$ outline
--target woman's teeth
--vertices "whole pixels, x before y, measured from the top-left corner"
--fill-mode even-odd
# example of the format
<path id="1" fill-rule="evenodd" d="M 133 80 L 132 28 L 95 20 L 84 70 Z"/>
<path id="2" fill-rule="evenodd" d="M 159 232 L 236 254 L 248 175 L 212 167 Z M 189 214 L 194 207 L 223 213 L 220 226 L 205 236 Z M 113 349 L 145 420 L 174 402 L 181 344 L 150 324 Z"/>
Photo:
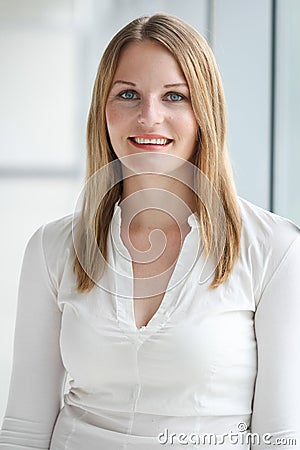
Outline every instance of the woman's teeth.
<path id="1" fill-rule="evenodd" d="M 138 144 L 146 144 L 161 145 L 165 145 L 167 144 L 172 141 L 170 139 L 158 138 L 148 139 L 150 138 L 131 138 L 132 140 Z"/>

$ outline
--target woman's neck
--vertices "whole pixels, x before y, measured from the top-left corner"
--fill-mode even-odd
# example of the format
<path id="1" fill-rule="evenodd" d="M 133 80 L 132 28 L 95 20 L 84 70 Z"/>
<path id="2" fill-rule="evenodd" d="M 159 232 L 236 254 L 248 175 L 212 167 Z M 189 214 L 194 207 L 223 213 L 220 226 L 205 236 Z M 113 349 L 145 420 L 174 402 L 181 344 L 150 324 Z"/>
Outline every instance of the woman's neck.
<path id="1" fill-rule="evenodd" d="M 171 229 L 175 226 L 177 227 L 186 226 L 188 217 L 195 211 L 195 195 L 189 184 L 175 179 L 166 175 L 143 174 L 126 177 L 123 181 L 123 192 L 121 201 L 122 219 L 123 224 L 129 224 L 136 229 L 157 229 L 166 230 Z"/>

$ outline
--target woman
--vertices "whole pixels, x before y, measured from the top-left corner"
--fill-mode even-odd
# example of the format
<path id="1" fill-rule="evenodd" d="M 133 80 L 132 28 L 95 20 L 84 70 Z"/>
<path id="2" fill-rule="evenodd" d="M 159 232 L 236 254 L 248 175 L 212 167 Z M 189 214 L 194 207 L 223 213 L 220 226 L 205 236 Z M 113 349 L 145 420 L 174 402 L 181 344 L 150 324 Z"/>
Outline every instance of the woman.
<path id="1" fill-rule="evenodd" d="M 159 449 L 163 445 L 179 448 L 206 443 L 209 448 L 242 449 L 258 447 L 297 448 L 290 439 L 299 439 L 300 415 L 299 297 L 297 285 L 300 261 L 300 239 L 297 227 L 285 219 L 263 210 L 237 197 L 232 180 L 225 147 L 226 122 L 221 81 L 213 56 L 204 39 L 191 27 L 175 17 L 159 14 L 135 20 L 122 29 L 110 42 L 101 60 L 94 88 L 87 129 L 87 182 L 77 212 L 41 227 L 31 238 L 26 249 L 20 283 L 13 370 L 8 405 L 0 439 L 0 449 L 19 449 L 84 450 Z M 69 381 L 61 408 L 66 375 Z"/>

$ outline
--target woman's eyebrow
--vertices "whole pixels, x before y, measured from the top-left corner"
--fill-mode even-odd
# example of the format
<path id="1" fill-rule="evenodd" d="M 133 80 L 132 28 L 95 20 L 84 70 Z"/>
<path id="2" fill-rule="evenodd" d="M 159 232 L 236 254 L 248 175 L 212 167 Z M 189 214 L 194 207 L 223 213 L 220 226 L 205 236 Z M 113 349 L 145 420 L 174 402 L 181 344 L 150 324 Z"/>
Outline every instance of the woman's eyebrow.
<path id="1" fill-rule="evenodd" d="M 180 82 L 176 83 L 172 83 L 164 85 L 165 88 L 174 87 L 188 87 L 187 83 L 183 82 Z"/>
<path id="2" fill-rule="evenodd" d="M 132 86 L 136 86 L 136 84 L 132 82 L 123 80 L 116 80 L 113 84 L 113 86 L 117 84 L 124 84 Z"/>

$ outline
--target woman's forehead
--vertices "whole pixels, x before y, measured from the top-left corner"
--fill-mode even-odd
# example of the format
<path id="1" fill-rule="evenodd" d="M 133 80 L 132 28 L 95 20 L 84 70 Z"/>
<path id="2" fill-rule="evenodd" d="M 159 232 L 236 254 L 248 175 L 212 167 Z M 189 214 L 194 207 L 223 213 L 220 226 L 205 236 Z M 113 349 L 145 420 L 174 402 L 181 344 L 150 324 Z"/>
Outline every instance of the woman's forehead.
<path id="1" fill-rule="evenodd" d="M 154 77 L 164 83 L 185 83 L 185 78 L 177 61 L 170 51 L 160 44 L 150 40 L 146 40 L 139 42 L 130 42 L 122 51 L 119 58 L 114 77 L 114 82 L 119 79 L 130 78 L 130 79 L 124 81 L 136 80 L 137 82 L 146 77 L 150 78 Z"/>

